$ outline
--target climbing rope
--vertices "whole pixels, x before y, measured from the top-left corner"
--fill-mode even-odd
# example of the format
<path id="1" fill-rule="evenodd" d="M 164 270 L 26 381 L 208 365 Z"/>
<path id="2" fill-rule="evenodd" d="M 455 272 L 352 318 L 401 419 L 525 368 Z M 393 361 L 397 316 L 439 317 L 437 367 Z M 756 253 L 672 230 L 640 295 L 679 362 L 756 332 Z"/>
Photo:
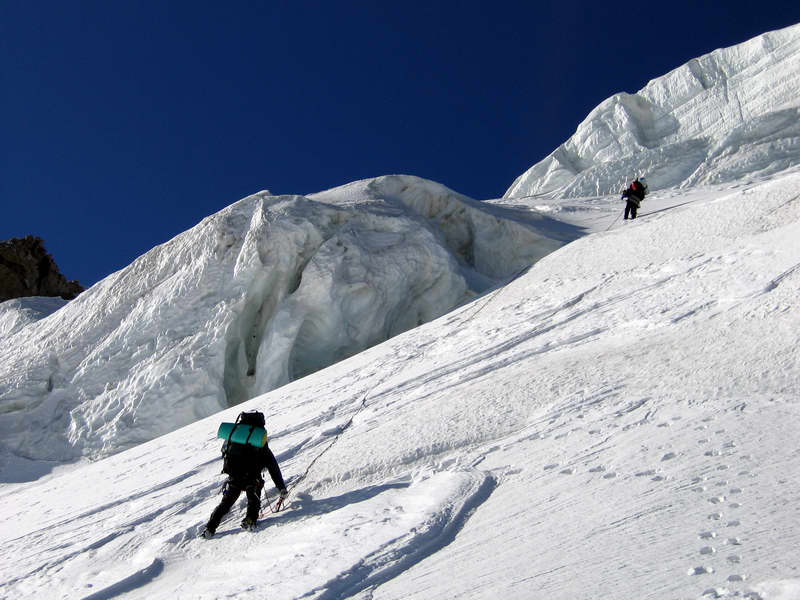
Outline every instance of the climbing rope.
<path id="1" fill-rule="evenodd" d="M 624 213 L 620 212 L 618 215 L 605 231 L 607 232 L 608 231 L 613 227 L 622 215 Z"/>
<path id="2" fill-rule="evenodd" d="M 287 489 L 287 494 L 283 497 L 278 499 L 274 508 L 265 491 L 265 498 L 269 506 L 272 513 L 276 513 L 285 508 L 286 501 L 299 483 L 305 479 L 314 465 L 323 455 L 329 451 L 351 425 L 358 414 L 366 407 L 368 398 L 371 393 L 375 389 L 390 376 L 386 376 L 378 381 L 377 383 L 367 390 L 362 399 L 361 404 L 358 408 L 343 426 L 341 426 L 339 431 L 325 448 L 313 458 L 302 475 L 295 480 Z"/>

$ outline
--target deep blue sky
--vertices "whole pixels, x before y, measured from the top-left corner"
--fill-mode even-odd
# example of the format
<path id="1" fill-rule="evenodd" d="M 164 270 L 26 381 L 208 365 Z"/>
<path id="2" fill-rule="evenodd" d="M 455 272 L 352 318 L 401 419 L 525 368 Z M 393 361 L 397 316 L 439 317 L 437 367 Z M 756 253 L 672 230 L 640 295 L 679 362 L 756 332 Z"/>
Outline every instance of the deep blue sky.
<path id="1" fill-rule="evenodd" d="M 546 2 L 329 1 L 325 2 L 0 0 L 0 196 L 2 200 L 0 240 L 31 234 L 41 236 L 66 277 L 90 285 L 239 198 L 265 188 L 277 193 L 312 193 L 363 178 L 402 172 L 432 179 L 477 199 L 500 197 L 517 176 L 568 138 L 591 109 L 617 91 L 632 91 L 694 57 L 800 21 L 800 3 L 788 1 Z"/>

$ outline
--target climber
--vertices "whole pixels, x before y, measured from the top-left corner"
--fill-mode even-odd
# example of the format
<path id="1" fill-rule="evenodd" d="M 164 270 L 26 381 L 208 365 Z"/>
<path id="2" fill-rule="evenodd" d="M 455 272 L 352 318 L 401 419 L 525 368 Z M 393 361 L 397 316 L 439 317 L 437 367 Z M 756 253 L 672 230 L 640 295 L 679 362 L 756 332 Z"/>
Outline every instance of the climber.
<path id="1" fill-rule="evenodd" d="M 262 447 L 254 447 L 248 444 L 236 443 L 229 440 L 222 446 L 223 462 L 223 472 L 229 475 L 224 487 L 222 499 L 213 512 L 200 536 L 207 539 L 213 537 L 222 519 L 228 512 L 244 490 L 248 502 L 246 516 L 241 524 L 242 528 L 251 531 L 255 530 L 261 504 L 261 493 L 265 482 L 260 473 L 266 468 L 280 493 L 279 506 L 283 503 L 288 494 L 279 466 L 272 452 L 265 442 Z M 264 428 L 265 422 L 264 415 L 259 411 L 242 412 L 237 419 L 236 424 L 248 425 Z M 267 433 L 263 429 L 265 440 Z"/>
<path id="2" fill-rule="evenodd" d="M 637 211 L 648 190 L 646 178 L 643 176 L 634 180 L 627 189 L 622 192 L 622 199 L 627 200 L 624 215 L 624 219 L 632 219 L 636 219 Z"/>

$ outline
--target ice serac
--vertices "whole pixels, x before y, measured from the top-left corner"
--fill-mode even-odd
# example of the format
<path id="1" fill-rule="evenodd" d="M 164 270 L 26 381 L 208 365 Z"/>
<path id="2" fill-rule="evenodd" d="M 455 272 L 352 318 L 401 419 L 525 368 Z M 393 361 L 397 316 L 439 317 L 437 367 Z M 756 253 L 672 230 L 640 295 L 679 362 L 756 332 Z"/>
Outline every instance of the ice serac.
<path id="1" fill-rule="evenodd" d="M 114 273 L 44 320 L 18 322 L 19 310 L 6 309 L 9 335 L 0 352 L 0 452 L 35 459 L 105 456 L 148 440 L 287 383 L 440 316 L 468 298 L 542 257 L 575 236 L 536 216 L 520 222 L 514 213 L 477 202 L 435 183 L 410 176 L 389 176 L 355 183 L 311 196 L 274 196 L 265 191 L 240 200 Z"/>
<path id="2" fill-rule="evenodd" d="M 554 196 L 571 197 L 602 195 L 617 192 L 633 177 L 646 172 L 651 188 L 679 187 L 730 182 L 745 176 L 765 176 L 779 172 L 800 161 L 800 24 L 766 33 L 739 45 L 719 50 L 692 60 L 667 74 L 650 82 L 636 94 L 619 93 L 604 101 L 582 122 L 573 136 L 543 160 L 533 166 L 516 180 L 506 193 L 506 197 Z"/>

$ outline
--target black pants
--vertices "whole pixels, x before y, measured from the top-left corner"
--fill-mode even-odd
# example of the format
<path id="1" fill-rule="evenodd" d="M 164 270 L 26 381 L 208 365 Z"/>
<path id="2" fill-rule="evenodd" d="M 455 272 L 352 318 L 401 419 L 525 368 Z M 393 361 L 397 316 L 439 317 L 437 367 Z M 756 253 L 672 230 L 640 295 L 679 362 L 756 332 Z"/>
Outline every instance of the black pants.
<path id="1" fill-rule="evenodd" d="M 637 214 L 637 205 L 633 200 L 627 200 L 624 214 L 624 218 L 627 219 L 629 218 L 629 213 L 631 219 L 635 219 Z"/>
<path id="2" fill-rule="evenodd" d="M 249 481 L 238 481 L 232 478 L 228 479 L 223 490 L 223 498 L 212 514 L 207 524 L 207 529 L 215 532 L 221 521 L 238 499 L 242 491 L 245 491 L 248 503 L 246 514 L 247 518 L 257 521 L 259 515 L 261 504 L 260 498 L 262 489 L 264 485 L 264 481 L 259 477 L 258 479 Z"/>

